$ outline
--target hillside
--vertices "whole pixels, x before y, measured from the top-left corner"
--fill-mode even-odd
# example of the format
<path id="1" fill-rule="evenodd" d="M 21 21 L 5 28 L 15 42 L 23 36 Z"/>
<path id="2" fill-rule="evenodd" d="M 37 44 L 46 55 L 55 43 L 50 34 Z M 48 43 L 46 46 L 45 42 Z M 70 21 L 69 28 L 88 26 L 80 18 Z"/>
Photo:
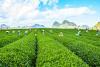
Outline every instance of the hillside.
<path id="1" fill-rule="evenodd" d="M 57 22 L 57 21 L 53 23 L 52 27 L 55 28 L 76 28 L 77 25 L 73 22 L 67 21 L 69 20 L 65 20 L 61 23 Z"/>

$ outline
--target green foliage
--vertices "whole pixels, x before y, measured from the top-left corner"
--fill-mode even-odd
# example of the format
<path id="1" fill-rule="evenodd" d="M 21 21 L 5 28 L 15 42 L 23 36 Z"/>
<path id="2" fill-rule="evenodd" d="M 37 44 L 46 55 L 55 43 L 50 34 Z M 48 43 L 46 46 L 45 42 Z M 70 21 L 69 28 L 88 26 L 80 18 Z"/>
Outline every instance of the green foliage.
<path id="1" fill-rule="evenodd" d="M 95 67 L 100 66 L 100 51 L 99 53 L 100 49 L 100 48 L 91 44 L 90 44 L 85 41 L 89 39 L 83 40 L 83 37 L 82 39 L 80 35 L 77 40 L 77 37 L 74 36 L 76 35 L 70 32 L 70 34 L 69 34 L 63 30 L 62 30 L 65 35 L 63 36 L 65 37 L 58 37 L 57 35 L 57 31 L 56 34 L 53 34 L 54 39 L 55 39 L 62 43 L 63 44 L 78 56 L 82 58 L 86 63 L 93 67 Z M 92 40 L 91 41 L 92 43 Z"/>
<path id="2" fill-rule="evenodd" d="M 39 39 L 38 45 L 39 43 L 38 47 L 38 51 L 37 66 L 35 67 L 88 67 L 88 65 L 84 62 L 72 52 L 66 48 L 61 44 L 55 40 L 49 37 L 49 35 L 43 36 L 45 35 L 40 35 L 43 33 L 39 33 L 38 36 L 38 41 Z"/>
<path id="3" fill-rule="evenodd" d="M 90 67 L 99 67 L 100 65 L 100 36 L 96 36 L 96 31 L 90 30 L 89 32 L 85 32 L 85 30 L 81 30 L 81 36 L 76 36 L 75 34 L 79 31 L 75 29 L 72 29 L 35 29 L 32 33 L 32 29 L 29 33 L 28 31 L 28 35 L 25 35 L 25 30 L 23 29 L 22 31 L 20 28 L 21 33 L 19 36 L 18 33 L 19 30 L 15 30 L 15 33 L 10 33 L 14 30 L 9 30 L 10 32 L 8 35 L 5 31 L 7 30 L 0 30 L 0 63 L 0 67 Z M 59 36 L 60 32 L 62 32 L 63 36 Z M 43 30 L 44 30 L 44 34 L 43 31 Z"/>
<path id="4" fill-rule="evenodd" d="M 0 33 L 1 34 L 0 37 L 1 37 L 0 40 L 0 47 L 2 47 L 17 40 L 23 37 L 24 35 L 24 31 L 26 30 L 21 30 L 21 34 L 19 36 L 18 34 L 18 30 L 14 30 L 15 32 L 16 33 L 12 33 L 13 30 L 7 30 L 11 33 L 6 33 L 6 30 L 2 30 L 4 31 L 0 31 L 3 33 Z"/>
<path id="5" fill-rule="evenodd" d="M 32 63 L 32 58 L 33 60 L 35 56 L 35 52 L 34 48 L 35 50 L 34 43 L 34 38 L 33 34 L 35 33 L 33 33 L 29 34 L 29 35 L 24 37 L 24 38 L 21 39 L 6 46 L 2 48 L 0 48 L 0 65 L 3 67 L 3 66 L 6 67 L 6 66 L 9 67 L 30 67 L 30 66 Z"/>

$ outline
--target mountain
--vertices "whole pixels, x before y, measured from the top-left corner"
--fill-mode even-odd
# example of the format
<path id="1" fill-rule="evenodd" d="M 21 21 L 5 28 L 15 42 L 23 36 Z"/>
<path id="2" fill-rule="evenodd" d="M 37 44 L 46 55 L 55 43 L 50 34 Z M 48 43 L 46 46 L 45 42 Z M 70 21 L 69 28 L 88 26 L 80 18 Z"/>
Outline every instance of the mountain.
<path id="1" fill-rule="evenodd" d="M 2 29 L 8 29 L 8 26 L 5 24 L 1 24 L 0 27 Z"/>
<path id="2" fill-rule="evenodd" d="M 56 27 L 60 26 L 60 23 L 56 21 L 53 23 L 53 26 L 57 26 Z"/>
<path id="3" fill-rule="evenodd" d="M 69 23 L 69 21 L 67 20 L 65 20 L 61 23 L 64 24 Z"/>
<path id="4" fill-rule="evenodd" d="M 87 25 L 84 25 L 80 26 L 80 29 L 89 29 L 89 26 Z"/>
<path id="5" fill-rule="evenodd" d="M 31 27 L 33 28 L 45 28 L 45 26 L 44 25 L 36 24 Z"/>
<path id="6" fill-rule="evenodd" d="M 54 22 L 53 25 L 54 28 L 76 28 L 77 25 L 73 22 L 67 21 L 69 20 L 64 20 L 61 24 L 58 22 Z"/>
<path id="7" fill-rule="evenodd" d="M 66 24 L 70 26 L 78 26 L 76 24 L 67 20 L 64 20 L 62 23 L 62 25 L 65 25 Z"/>

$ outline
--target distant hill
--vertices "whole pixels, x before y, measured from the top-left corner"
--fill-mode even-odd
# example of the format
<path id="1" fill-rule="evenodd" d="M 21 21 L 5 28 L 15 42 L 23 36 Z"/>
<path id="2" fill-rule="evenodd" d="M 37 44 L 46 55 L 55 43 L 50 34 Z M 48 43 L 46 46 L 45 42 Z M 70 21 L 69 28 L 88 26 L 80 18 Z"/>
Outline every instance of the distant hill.
<path id="1" fill-rule="evenodd" d="M 53 23 L 53 27 L 59 27 L 60 25 L 61 24 L 57 21 L 56 21 Z"/>
<path id="2" fill-rule="evenodd" d="M 45 26 L 44 25 L 36 24 L 31 27 L 33 28 L 45 28 Z"/>
<path id="3" fill-rule="evenodd" d="M 87 25 L 82 25 L 81 24 L 80 29 L 89 29 L 89 26 Z"/>
<path id="4" fill-rule="evenodd" d="M 0 27 L 2 29 L 8 29 L 8 26 L 5 24 L 1 24 Z"/>
<path id="5" fill-rule="evenodd" d="M 57 28 L 76 28 L 77 25 L 73 22 L 67 21 L 69 20 L 65 20 L 60 24 L 59 22 L 55 21 L 52 26 L 52 27 Z"/>
<path id="6" fill-rule="evenodd" d="M 73 22 L 71 22 L 67 20 L 65 20 L 61 23 L 63 24 L 67 24 L 71 26 L 78 26 Z"/>

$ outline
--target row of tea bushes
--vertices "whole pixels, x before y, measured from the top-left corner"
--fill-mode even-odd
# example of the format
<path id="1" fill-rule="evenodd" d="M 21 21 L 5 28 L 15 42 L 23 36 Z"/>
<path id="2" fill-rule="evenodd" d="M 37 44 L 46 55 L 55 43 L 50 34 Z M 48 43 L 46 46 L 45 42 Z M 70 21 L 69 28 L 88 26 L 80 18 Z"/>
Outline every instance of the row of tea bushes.
<path id="1" fill-rule="evenodd" d="M 33 32 L 31 33 L 30 34 L 26 36 L 21 39 L 19 39 L 19 40 L 8 45 L 4 47 L 0 48 L 0 66 L 3 67 L 31 67 L 32 63 L 32 61 L 35 61 L 32 59 L 35 59 L 35 53 L 34 38 L 34 33 Z"/>
<path id="2" fill-rule="evenodd" d="M 61 44 L 55 40 L 49 37 L 49 35 L 43 35 L 42 33 L 38 33 L 38 51 L 37 62 L 36 67 L 90 67 L 77 56 L 72 52 L 69 50 L 65 48 L 67 47 L 65 47 Z"/>
<path id="3" fill-rule="evenodd" d="M 75 37 L 71 36 L 71 34 L 64 33 L 67 34 L 63 36 L 65 37 L 58 37 L 56 32 L 56 34 L 54 33 L 53 35 L 54 39 L 60 42 L 65 46 L 72 51 L 77 55 L 83 59 L 86 63 L 93 67 L 97 67 L 100 66 L 100 51 L 99 53 L 100 49 L 100 48 L 92 45 L 93 44 L 89 44 L 79 40 L 75 39 Z"/>

